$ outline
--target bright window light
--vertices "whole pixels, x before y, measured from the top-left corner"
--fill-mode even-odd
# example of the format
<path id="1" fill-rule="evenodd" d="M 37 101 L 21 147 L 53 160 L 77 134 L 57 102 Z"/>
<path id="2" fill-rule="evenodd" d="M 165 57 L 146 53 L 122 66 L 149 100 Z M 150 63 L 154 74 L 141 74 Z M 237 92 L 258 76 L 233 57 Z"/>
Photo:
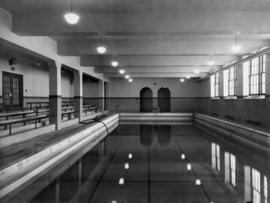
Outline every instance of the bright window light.
<path id="1" fill-rule="evenodd" d="M 219 73 L 214 73 L 216 74 L 211 75 L 210 80 L 210 87 L 211 97 L 218 97 L 219 95 Z"/>
<path id="2" fill-rule="evenodd" d="M 224 69 L 223 76 L 224 77 L 223 80 L 224 84 L 223 85 L 224 91 L 223 89 L 224 93 L 224 97 L 225 97 L 229 96 L 228 87 L 229 74 L 229 70 L 227 68 L 225 71 Z"/>

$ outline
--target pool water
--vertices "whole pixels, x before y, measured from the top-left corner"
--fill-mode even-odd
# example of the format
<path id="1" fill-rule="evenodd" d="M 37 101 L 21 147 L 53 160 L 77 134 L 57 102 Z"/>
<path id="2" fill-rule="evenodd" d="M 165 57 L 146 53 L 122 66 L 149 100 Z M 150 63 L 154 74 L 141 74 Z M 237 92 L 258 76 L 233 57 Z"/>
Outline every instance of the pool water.
<path id="1" fill-rule="evenodd" d="M 41 179 L 35 188 L 41 188 L 40 184 L 45 185 L 50 184 L 35 194 L 34 189 L 29 189 L 29 194 L 26 192 L 19 197 L 31 202 L 68 202 L 115 203 L 207 203 L 211 202 L 220 203 L 236 203 L 252 201 L 254 203 L 269 203 L 269 180 L 270 174 L 269 153 L 256 150 L 211 132 L 205 132 L 192 125 L 122 125 L 68 168 L 62 171 L 58 168 L 45 179 Z"/>

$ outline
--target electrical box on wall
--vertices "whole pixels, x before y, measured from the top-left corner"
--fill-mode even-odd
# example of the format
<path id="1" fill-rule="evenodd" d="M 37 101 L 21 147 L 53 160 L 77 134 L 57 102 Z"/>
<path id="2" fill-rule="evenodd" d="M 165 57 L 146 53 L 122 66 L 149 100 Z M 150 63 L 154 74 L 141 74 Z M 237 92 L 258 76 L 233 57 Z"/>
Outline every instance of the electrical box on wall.
<path id="1" fill-rule="evenodd" d="M 15 71 L 15 66 L 17 63 L 17 62 L 16 58 L 13 57 L 9 59 L 9 64 L 11 68 L 11 71 Z"/>

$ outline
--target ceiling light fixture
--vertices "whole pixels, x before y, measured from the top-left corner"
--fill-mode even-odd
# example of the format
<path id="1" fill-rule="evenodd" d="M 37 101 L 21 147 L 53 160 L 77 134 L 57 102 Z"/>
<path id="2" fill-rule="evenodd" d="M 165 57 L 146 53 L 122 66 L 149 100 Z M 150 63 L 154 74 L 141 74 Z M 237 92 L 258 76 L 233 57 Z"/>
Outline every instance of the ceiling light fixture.
<path id="1" fill-rule="evenodd" d="M 184 83 L 182 82 L 185 82 L 185 80 L 186 79 L 182 78 L 181 77 L 180 82 Z"/>
<path id="2" fill-rule="evenodd" d="M 186 75 L 186 79 L 190 79 L 192 77 L 190 75 Z"/>
<path id="3" fill-rule="evenodd" d="M 206 63 L 210 66 L 213 66 L 215 64 L 214 59 L 213 61 L 211 54 L 210 56 L 210 60 Z"/>
<path id="4" fill-rule="evenodd" d="M 133 80 L 132 78 L 128 78 L 130 79 L 128 80 L 130 83 L 134 81 Z"/>
<path id="5" fill-rule="evenodd" d="M 238 53 L 241 49 L 241 47 L 238 43 L 238 39 L 236 34 L 235 36 L 235 43 L 231 48 L 234 53 Z"/>
<path id="6" fill-rule="evenodd" d="M 118 61 L 114 59 L 114 60 L 111 61 L 111 65 L 114 67 L 116 67 L 120 64 L 119 63 Z"/>
<path id="7" fill-rule="evenodd" d="M 198 69 L 194 69 L 194 73 L 197 74 L 201 73 L 200 72 L 200 70 Z"/>
<path id="8" fill-rule="evenodd" d="M 131 77 L 129 75 L 125 75 L 125 79 L 129 79 Z"/>
<path id="9" fill-rule="evenodd" d="M 71 25 L 74 25 L 78 23 L 80 19 L 80 16 L 74 12 L 73 11 L 73 0 L 71 0 L 70 11 L 68 13 L 64 14 L 64 17 L 67 23 Z"/>
<path id="10" fill-rule="evenodd" d="M 120 74 L 124 74 L 125 72 L 125 70 L 124 69 L 120 69 L 119 72 Z"/>
<path id="11" fill-rule="evenodd" d="M 107 50 L 107 49 L 103 44 L 103 38 L 101 33 L 100 36 L 100 41 L 98 47 L 96 49 L 99 54 L 105 54 Z"/>

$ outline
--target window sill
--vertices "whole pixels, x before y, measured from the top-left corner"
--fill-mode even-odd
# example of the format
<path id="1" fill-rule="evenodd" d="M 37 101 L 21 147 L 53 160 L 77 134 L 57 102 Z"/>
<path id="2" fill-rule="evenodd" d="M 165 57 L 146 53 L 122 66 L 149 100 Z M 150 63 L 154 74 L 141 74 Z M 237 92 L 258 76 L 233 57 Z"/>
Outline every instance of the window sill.
<path id="1" fill-rule="evenodd" d="M 219 100 L 221 98 L 219 97 L 211 97 L 212 100 Z"/>
<path id="2" fill-rule="evenodd" d="M 228 97 L 224 97 L 224 99 L 228 100 L 232 100 L 237 99 L 237 96 L 226 96 Z"/>
<path id="3" fill-rule="evenodd" d="M 250 95 L 252 96 L 247 96 L 243 98 L 246 99 L 255 99 L 253 100 L 260 99 L 264 99 L 267 97 L 264 95 Z"/>

